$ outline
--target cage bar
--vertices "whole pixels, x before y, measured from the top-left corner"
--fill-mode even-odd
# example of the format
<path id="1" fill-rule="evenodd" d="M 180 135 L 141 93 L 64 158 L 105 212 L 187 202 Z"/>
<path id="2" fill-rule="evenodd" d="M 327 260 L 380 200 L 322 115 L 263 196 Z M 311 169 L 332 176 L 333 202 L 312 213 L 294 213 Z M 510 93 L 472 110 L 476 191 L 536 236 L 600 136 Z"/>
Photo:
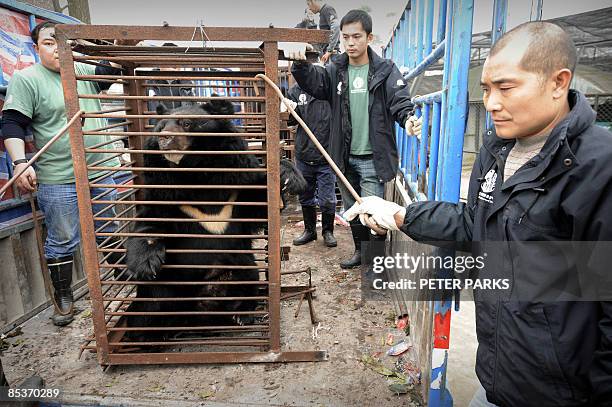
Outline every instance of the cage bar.
<path id="1" fill-rule="evenodd" d="M 263 72 L 274 81 L 286 79 L 286 73 L 279 74 L 279 42 L 325 42 L 327 32 L 295 29 L 212 27 L 199 27 L 206 35 L 206 41 L 196 35 L 193 47 L 99 45 L 100 40 L 124 40 L 189 41 L 193 39 L 194 27 L 145 27 L 58 25 L 56 29 L 67 114 L 72 115 L 79 110 L 79 99 L 114 103 L 108 108 L 86 112 L 82 118 L 109 120 L 106 125 L 84 129 L 84 122 L 76 122 L 69 130 L 75 169 L 85 268 L 90 292 L 94 333 L 80 348 L 95 351 L 100 365 L 318 361 L 327 360 L 327 351 L 283 351 L 280 337 L 280 299 L 301 296 L 311 302 L 313 288 L 310 284 L 299 292 L 281 292 L 280 200 L 280 132 L 287 129 L 281 125 L 278 96 L 255 75 Z M 246 150 L 198 150 L 185 152 L 189 156 L 252 155 L 262 163 L 259 168 L 209 166 L 196 168 L 145 166 L 145 156 L 183 153 L 177 150 L 159 151 L 145 149 L 145 139 L 153 134 L 155 122 L 169 116 L 157 114 L 150 102 L 205 102 L 224 100 L 235 104 L 235 113 L 230 115 L 173 115 L 172 119 L 230 119 L 241 133 L 189 133 L 189 137 L 238 137 L 249 143 Z M 166 255 L 176 263 L 163 263 L 158 273 L 176 273 L 182 270 L 198 270 L 204 273 L 257 273 L 258 280 L 138 279 L 127 272 L 125 241 L 139 237 L 149 239 L 219 239 L 236 241 L 237 249 L 167 248 Z M 261 224 L 263 233 L 210 234 L 204 229 L 196 233 L 135 232 L 134 227 L 139 224 L 183 224 L 195 228 L 204 218 L 181 218 L 174 210 L 181 206 L 225 206 L 267 208 L 267 217 L 219 216 L 209 223 Z M 170 201 L 145 199 L 147 190 L 239 191 L 262 191 L 264 198 L 259 200 L 180 200 Z M 265 184 L 193 184 L 189 174 L 224 174 L 229 173 L 265 174 Z M 144 294 L 150 288 L 179 287 L 187 293 L 236 286 L 251 286 L 255 289 L 248 295 L 171 295 L 159 297 Z M 198 316 L 233 318 L 232 325 L 224 319 L 210 319 L 211 324 L 180 324 L 140 326 L 127 323 L 132 316 L 150 316 L 151 321 L 178 316 L 185 318 Z M 247 254 L 252 256 L 252 264 L 218 264 L 214 261 L 179 264 L 177 255 L 189 253 L 198 255 Z M 157 80 L 191 81 L 194 96 L 155 96 L 147 92 Z M 122 65 L 121 75 L 76 75 L 75 62 L 101 67 L 106 61 Z M 94 95 L 78 94 L 77 81 L 98 81 L 124 87 L 118 92 Z M 143 183 L 144 175 L 162 173 L 185 173 L 185 183 L 174 185 Z M 257 43 L 253 48 L 207 47 L 207 41 L 243 41 Z M 134 311 L 133 304 L 174 303 L 177 310 Z M 169 216 L 141 216 L 138 209 L 145 205 L 158 207 Z M 227 307 L 237 301 L 249 301 L 256 305 L 245 310 Z M 76 40 L 78 55 L 73 54 L 67 40 Z M 164 83 L 163 87 L 186 87 L 178 83 Z M 198 304 L 210 304 L 210 308 L 200 309 Z M 124 160 L 117 166 L 113 161 L 118 158 Z M 164 133 L 169 136 L 186 135 L 178 133 Z M 253 317 L 245 323 L 241 317 Z M 96 153 L 94 161 L 86 159 Z M 163 70 L 172 66 L 179 70 Z"/>

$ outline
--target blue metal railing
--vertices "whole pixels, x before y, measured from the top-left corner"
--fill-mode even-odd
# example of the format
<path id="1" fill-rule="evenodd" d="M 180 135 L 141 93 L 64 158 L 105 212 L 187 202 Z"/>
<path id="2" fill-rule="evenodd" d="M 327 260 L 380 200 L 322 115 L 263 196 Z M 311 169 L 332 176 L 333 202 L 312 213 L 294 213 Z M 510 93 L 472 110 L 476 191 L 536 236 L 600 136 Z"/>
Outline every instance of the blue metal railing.
<path id="1" fill-rule="evenodd" d="M 384 51 L 385 57 L 393 59 L 405 74 L 406 80 L 414 80 L 442 58 L 451 63 L 445 63 L 442 87 L 440 91 L 414 98 L 418 113 L 431 124 L 431 129 L 425 125 L 421 141 L 406 135 L 403 129 L 397 128 L 397 144 L 400 156 L 400 167 L 407 185 L 416 199 L 438 199 L 450 201 L 457 201 L 459 196 L 458 189 L 460 182 L 455 182 L 460 175 L 462 143 L 463 138 L 455 136 L 464 131 L 467 111 L 467 71 L 469 64 L 473 7 L 473 0 L 439 0 L 437 34 L 434 39 L 435 2 L 431 0 L 414 0 L 409 2 L 394 30 L 393 36 Z"/>
<path id="2" fill-rule="evenodd" d="M 417 105 L 416 116 L 422 115 L 423 129 L 420 140 L 407 135 L 398 125 L 396 133 L 400 164 L 405 186 L 417 200 L 433 199 L 458 203 L 461 182 L 462 156 L 467 110 L 467 94 L 473 15 L 473 0 L 439 0 L 437 32 L 434 45 L 434 0 L 411 0 L 405 9 L 384 52 L 384 56 L 393 60 L 405 74 L 406 80 L 414 80 L 443 57 L 444 61 L 442 90 L 413 98 L 413 102 Z M 452 406 L 452 397 L 446 386 L 446 371 L 450 333 L 451 301 L 433 302 L 434 322 L 430 385 L 427 397 L 429 406 Z"/>
<path id="3" fill-rule="evenodd" d="M 463 143 L 468 111 L 467 92 L 474 0 L 438 0 L 437 31 L 434 44 L 433 33 L 435 0 L 410 0 L 406 7 L 383 54 L 395 62 L 405 74 L 406 81 L 415 80 L 429 68 L 443 57 L 443 69 L 442 90 L 413 98 L 417 108 L 416 114 L 423 117 L 423 130 L 420 140 L 407 136 L 404 130 L 398 127 L 396 132 L 401 171 L 406 189 L 418 200 L 437 200 L 458 202 L 461 182 Z M 433 349 L 431 357 L 430 387 L 426 396 L 429 406 L 452 406 L 452 397 L 446 386 L 446 372 L 450 333 L 451 301 L 434 301 Z M 495 43 L 505 32 L 508 7 L 508 0 L 495 0 L 492 19 L 491 45 Z M 535 12 L 530 16 L 530 20 L 542 20 L 543 0 L 537 0 Z M 491 124 L 487 114 L 487 129 Z"/>

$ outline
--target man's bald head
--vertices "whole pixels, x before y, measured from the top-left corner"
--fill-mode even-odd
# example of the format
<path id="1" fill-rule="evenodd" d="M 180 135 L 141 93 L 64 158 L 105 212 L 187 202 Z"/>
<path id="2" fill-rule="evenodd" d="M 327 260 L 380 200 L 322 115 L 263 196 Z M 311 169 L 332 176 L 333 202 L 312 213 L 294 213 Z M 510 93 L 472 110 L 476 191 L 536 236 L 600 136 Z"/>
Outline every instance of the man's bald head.
<path id="1" fill-rule="evenodd" d="M 519 66 L 525 70 L 547 76 L 560 69 L 569 69 L 573 75 L 577 61 L 577 55 L 575 45 L 567 33 L 560 26 L 547 22 L 526 22 L 507 32 L 495 43 L 490 52 L 491 57 L 507 47 L 526 47 Z"/>
<path id="2" fill-rule="evenodd" d="M 568 35 L 559 27 L 553 24 L 544 22 L 530 22 L 517 27 L 506 34 L 495 44 L 483 66 L 481 82 L 485 107 L 492 117 L 498 138 L 511 139 L 528 137 L 552 131 L 554 127 L 570 110 L 568 98 L 569 89 L 576 63 L 576 53 L 574 45 Z"/>

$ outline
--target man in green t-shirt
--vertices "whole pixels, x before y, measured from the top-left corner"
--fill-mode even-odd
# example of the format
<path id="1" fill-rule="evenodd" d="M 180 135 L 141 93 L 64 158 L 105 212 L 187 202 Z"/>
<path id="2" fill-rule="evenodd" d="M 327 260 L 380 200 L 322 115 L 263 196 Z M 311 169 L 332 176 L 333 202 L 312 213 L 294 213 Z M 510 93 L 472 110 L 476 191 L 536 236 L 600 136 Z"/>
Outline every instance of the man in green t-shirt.
<path id="1" fill-rule="evenodd" d="M 395 137 L 395 123 L 405 126 L 409 134 L 414 135 L 413 120 L 409 119 L 413 110 L 408 88 L 399 70 L 392 61 L 380 57 L 368 46 L 373 38 L 371 17 L 364 10 L 351 10 L 340 21 L 341 38 L 346 52 L 331 58 L 331 62 L 322 68 L 306 62 L 304 52 L 293 52 L 288 56 L 295 61 L 292 68 L 292 74 L 301 88 L 317 99 L 329 100 L 332 111 L 332 120 L 328 152 L 361 197 L 372 196 L 383 197 L 385 182 L 392 180 L 397 175 L 399 161 Z M 362 265 L 362 241 L 381 242 L 374 245 L 382 250 L 385 237 L 372 236 L 357 219 L 350 224 L 356 250 L 350 258 L 340 263 L 341 268 L 352 268 Z M 355 200 L 345 187 L 340 184 L 345 211 L 354 204 Z M 371 251 L 370 257 L 381 254 Z"/>
<path id="2" fill-rule="evenodd" d="M 37 192 L 38 203 L 45 216 L 47 235 L 44 250 L 55 292 L 56 312 L 52 319 L 55 325 L 66 325 L 72 321 L 73 296 L 71 287 L 73 254 L 79 242 L 79 220 L 74 173 L 69 138 L 67 134 L 52 145 L 37 161 L 36 169 L 29 167 L 15 183 L 22 192 Z M 54 24 L 47 21 L 35 26 L 31 34 L 35 49 L 40 58 L 40 62 L 15 73 L 9 84 L 3 109 L 2 134 L 7 151 L 13 161 L 14 172 L 20 171 L 26 164 L 24 141 L 27 129 L 31 128 L 35 145 L 40 150 L 67 122 L 62 84 L 60 75 Z M 92 153 L 86 155 L 87 165 L 118 166 L 119 160 L 111 154 Z M 87 64 L 75 63 L 76 75 L 88 75 L 113 72 L 114 68 L 93 67 Z M 78 94 L 97 94 L 101 91 L 100 83 L 79 80 L 77 87 Z M 98 99 L 80 99 L 80 108 L 87 112 L 102 111 Z M 87 118 L 82 126 L 85 131 L 96 131 L 106 126 L 105 120 Z M 109 200 L 116 199 L 116 189 L 91 188 L 91 197 L 103 194 Z M 92 146 L 110 140 L 109 136 L 94 135 L 84 137 L 86 146 Z M 110 232 L 116 230 L 113 222 L 104 226 L 101 222 L 95 226 L 97 231 Z M 104 178 L 104 173 L 91 171 L 89 175 L 90 180 Z M 114 179 L 109 176 L 99 182 L 113 185 Z M 94 214 L 105 209 L 100 205 L 94 205 Z M 110 216 L 115 212 L 110 208 L 103 215 Z"/>

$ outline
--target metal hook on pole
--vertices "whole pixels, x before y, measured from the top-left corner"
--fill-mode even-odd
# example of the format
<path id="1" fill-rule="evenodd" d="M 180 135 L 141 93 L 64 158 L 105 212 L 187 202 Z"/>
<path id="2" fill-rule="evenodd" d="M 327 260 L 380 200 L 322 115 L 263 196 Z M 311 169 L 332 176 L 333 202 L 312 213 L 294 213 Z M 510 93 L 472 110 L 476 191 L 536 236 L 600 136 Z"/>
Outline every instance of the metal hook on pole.
<path id="1" fill-rule="evenodd" d="M 276 84 L 264 74 L 257 74 L 256 77 L 263 79 L 275 91 L 290 113 L 303 128 L 312 142 L 316 147 L 353 197 L 358 203 L 362 203 L 363 199 L 359 195 L 329 155 L 303 120 L 293 109 L 288 103 L 285 103 L 283 94 Z M 372 228 L 378 235 L 386 235 L 386 230 L 380 227 Z M 375 222 L 370 218 L 368 223 L 375 224 Z"/>

